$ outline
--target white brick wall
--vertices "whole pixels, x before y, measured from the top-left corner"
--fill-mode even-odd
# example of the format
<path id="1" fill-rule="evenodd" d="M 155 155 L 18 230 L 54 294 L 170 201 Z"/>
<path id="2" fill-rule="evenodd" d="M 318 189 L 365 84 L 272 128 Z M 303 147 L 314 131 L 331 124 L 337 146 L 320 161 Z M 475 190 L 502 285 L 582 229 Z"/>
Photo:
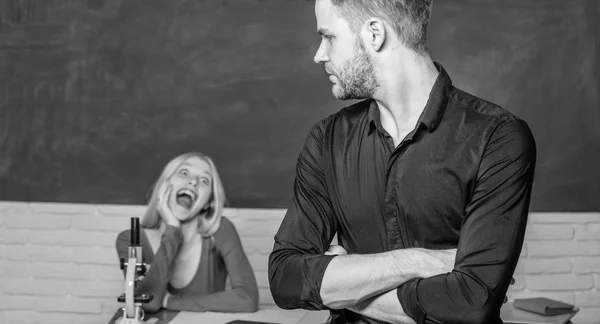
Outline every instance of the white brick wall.
<path id="1" fill-rule="evenodd" d="M 74 204 L 0 202 L 0 323 L 106 323 L 119 306 L 115 299 L 122 291 L 123 280 L 118 266 L 114 244 L 117 232 L 129 228 L 129 216 L 142 216 L 145 206 L 94 205 Z M 577 304 L 583 310 L 574 318 L 573 323 L 600 323 L 600 213 L 533 213 L 530 218 L 525 245 L 515 276 L 516 282 L 509 291 L 509 299 L 532 296 L 545 296 Z M 257 277 L 262 305 L 273 305 L 268 287 L 267 272 L 267 258 L 273 243 L 272 238 L 277 230 L 285 211 L 280 209 L 261 210 L 249 209 L 227 209 L 226 214 L 236 226 Z"/>
<path id="2" fill-rule="evenodd" d="M 573 323 L 600 323 L 600 213 L 531 213 L 526 235 L 526 242 L 515 275 L 516 284 L 509 290 L 509 299 L 524 297 L 543 296 L 556 299 L 575 304 L 581 308 L 580 313 L 573 318 Z"/>

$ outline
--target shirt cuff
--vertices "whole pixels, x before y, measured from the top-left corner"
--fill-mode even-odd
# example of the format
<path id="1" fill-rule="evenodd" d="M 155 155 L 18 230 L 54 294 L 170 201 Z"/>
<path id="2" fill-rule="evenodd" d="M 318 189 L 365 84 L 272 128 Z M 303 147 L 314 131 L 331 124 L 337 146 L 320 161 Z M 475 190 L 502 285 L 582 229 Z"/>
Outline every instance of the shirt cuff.
<path id="1" fill-rule="evenodd" d="M 426 314 L 421 307 L 418 300 L 418 294 L 417 289 L 421 278 L 416 278 L 410 280 L 406 282 L 401 286 L 397 290 L 397 296 L 405 314 L 412 318 L 418 324 L 424 324 L 426 319 Z"/>
<path id="2" fill-rule="evenodd" d="M 328 265 L 335 256 L 336 255 L 314 255 L 312 256 L 308 256 L 303 260 L 302 279 L 302 286 L 301 299 L 316 309 L 321 310 L 330 310 L 323 305 L 320 293 L 324 273 Z"/>

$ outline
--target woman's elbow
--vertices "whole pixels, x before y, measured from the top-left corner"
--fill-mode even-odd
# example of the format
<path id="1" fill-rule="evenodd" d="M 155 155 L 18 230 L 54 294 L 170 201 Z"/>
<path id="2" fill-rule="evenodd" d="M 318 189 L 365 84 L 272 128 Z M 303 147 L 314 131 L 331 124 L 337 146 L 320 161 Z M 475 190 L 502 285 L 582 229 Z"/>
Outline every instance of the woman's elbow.
<path id="1" fill-rule="evenodd" d="M 246 291 L 245 290 L 243 294 L 241 294 L 240 302 L 238 306 L 237 312 L 245 312 L 252 313 L 258 311 L 259 299 L 258 292 L 257 290 L 252 292 Z"/>

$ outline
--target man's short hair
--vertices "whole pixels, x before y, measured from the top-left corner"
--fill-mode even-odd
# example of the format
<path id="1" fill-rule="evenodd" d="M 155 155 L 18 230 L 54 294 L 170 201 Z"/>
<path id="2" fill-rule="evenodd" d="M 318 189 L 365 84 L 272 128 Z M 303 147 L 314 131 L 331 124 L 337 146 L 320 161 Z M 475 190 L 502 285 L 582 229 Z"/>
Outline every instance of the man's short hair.
<path id="1" fill-rule="evenodd" d="M 381 19 L 392 27 L 399 37 L 401 42 L 407 47 L 417 52 L 422 53 L 427 52 L 426 40 L 428 24 L 430 19 L 432 4 L 433 0 L 330 0 L 348 21 L 352 30 L 357 33 L 368 18 L 375 17 Z"/>

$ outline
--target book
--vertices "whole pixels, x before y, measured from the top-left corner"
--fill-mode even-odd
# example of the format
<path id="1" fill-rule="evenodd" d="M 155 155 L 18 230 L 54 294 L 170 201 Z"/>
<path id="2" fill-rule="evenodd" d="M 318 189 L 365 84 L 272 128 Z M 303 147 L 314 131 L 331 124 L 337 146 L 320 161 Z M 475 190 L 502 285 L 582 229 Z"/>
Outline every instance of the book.
<path id="1" fill-rule="evenodd" d="M 574 306 L 568 313 L 553 315 L 543 315 L 517 308 L 514 306 L 513 302 L 506 302 L 501 309 L 501 318 L 504 323 L 505 324 L 568 324 L 572 317 L 576 315 L 580 308 Z"/>
<path id="2" fill-rule="evenodd" d="M 542 315 L 550 316 L 571 313 L 574 307 L 574 305 L 551 299 L 543 297 L 536 297 L 534 298 L 518 298 L 513 301 L 514 307 L 519 309 L 536 313 Z"/>

